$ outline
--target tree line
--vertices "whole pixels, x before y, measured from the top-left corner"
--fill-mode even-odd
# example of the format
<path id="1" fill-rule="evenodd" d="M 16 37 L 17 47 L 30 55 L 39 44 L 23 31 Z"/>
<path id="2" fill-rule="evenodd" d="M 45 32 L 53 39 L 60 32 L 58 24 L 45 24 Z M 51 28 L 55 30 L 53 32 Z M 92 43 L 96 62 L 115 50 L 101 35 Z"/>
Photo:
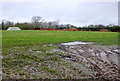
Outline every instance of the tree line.
<path id="1" fill-rule="evenodd" d="M 115 32 L 120 32 L 120 26 L 115 25 L 113 26 L 102 26 L 102 27 L 99 25 L 94 25 L 92 26 L 88 27 L 90 26 L 82 27 L 78 27 L 77 29 L 81 31 L 102 31 Z"/>
<path id="2" fill-rule="evenodd" d="M 59 20 L 46 22 L 43 18 L 42 20 L 42 17 L 38 16 L 33 16 L 31 20 L 31 22 L 27 22 L 21 23 L 17 22 L 19 23 L 15 23 L 10 21 L 2 20 L 2 23 L 0 24 L 2 28 L 0 29 L 4 30 L 8 29 L 10 27 L 18 27 L 22 29 L 23 30 L 32 30 L 45 29 L 61 29 L 68 28 L 69 29 L 71 27 L 75 27 L 75 26 L 68 24 L 59 24 Z"/>
<path id="3" fill-rule="evenodd" d="M 2 20 L 1 25 L 0 23 L 1 27 L 0 25 L 1 29 L 0 27 L 1 30 L 6 30 L 10 27 L 18 27 L 22 29 L 23 30 L 40 30 L 45 29 L 49 30 L 50 29 L 56 30 L 69 29 L 73 28 L 77 29 L 74 31 L 78 31 L 76 30 L 80 31 L 94 31 L 107 30 L 112 32 L 116 32 L 120 31 L 120 27 L 116 25 L 109 25 L 105 26 L 100 24 L 98 25 L 91 25 L 80 27 L 75 26 L 70 24 L 59 24 L 59 20 L 46 22 L 42 17 L 38 16 L 34 16 L 31 18 L 31 22 L 27 22 L 21 23 L 17 22 L 19 23 L 15 23 L 10 21 Z"/>

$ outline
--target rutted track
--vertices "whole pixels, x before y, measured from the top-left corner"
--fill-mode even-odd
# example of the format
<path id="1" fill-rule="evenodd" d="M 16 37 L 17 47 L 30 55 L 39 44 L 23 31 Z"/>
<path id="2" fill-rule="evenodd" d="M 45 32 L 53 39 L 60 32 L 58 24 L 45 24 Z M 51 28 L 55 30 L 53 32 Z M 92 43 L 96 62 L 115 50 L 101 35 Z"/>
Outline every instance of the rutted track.
<path id="1" fill-rule="evenodd" d="M 81 63 L 85 64 L 85 66 L 93 70 L 94 70 L 94 72 L 95 76 L 101 79 L 112 79 L 119 80 L 120 78 L 118 75 L 119 73 L 118 63 L 118 59 L 119 53 L 118 46 L 104 46 L 89 44 L 80 44 L 70 45 L 64 44 L 66 45 L 62 44 L 57 45 L 61 48 L 60 49 L 68 53 L 66 56 L 62 56 L 65 60 L 72 61 L 72 62 L 80 64 Z"/>

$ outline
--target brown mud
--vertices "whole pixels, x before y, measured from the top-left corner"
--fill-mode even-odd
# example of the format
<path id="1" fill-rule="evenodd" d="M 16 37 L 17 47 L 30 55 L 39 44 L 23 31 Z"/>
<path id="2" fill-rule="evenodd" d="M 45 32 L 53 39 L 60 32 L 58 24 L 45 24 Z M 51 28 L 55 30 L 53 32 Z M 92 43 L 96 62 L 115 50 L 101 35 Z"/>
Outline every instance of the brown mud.
<path id="1" fill-rule="evenodd" d="M 89 44 L 85 43 L 87 44 L 62 44 L 64 43 L 56 45 L 59 46 L 60 49 L 68 53 L 68 54 L 64 56 L 60 56 L 63 58 L 67 61 L 71 62 L 73 64 L 77 67 L 77 65 L 81 64 L 81 63 L 85 65 L 87 67 L 93 70 L 96 77 L 100 78 L 101 79 L 111 79 L 120 80 L 119 73 L 120 72 L 119 69 L 119 63 L 118 59 L 120 55 L 118 54 L 120 53 L 118 49 L 119 49 L 118 46 L 105 46 L 99 45 Z"/>

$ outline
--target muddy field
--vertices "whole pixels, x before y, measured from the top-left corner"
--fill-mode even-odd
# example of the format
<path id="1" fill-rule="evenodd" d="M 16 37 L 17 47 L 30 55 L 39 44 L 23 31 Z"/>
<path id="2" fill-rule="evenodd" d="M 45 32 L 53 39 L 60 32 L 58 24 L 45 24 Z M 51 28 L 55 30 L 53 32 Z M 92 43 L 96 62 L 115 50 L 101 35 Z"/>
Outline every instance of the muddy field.
<path id="1" fill-rule="evenodd" d="M 119 75 L 118 77 L 119 70 L 118 63 L 119 65 L 118 58 L 119 57 L 120 57 L 119 53 L 118 46 L 108 46 L 94 45 L 94 43 L 77 42 L 69 42 L 71 43 L 67 43 L 57 44 L 57 47 L 58 45 L 60 49 L 68 53 L 66 54 L 68 55 L 62 56 L 66 61 L 71 62 L 71 64 L 72 64 L 76 67 L 80 65 L 80 64 L 84 64 L 84 66 L 92 70 L 94 72 L 91 74 L 98 78 L 105 79 L 120 79 Z"/>
<path id="2" fill-rule="evenodd" d="M 29 47 L 15 47 L 13 50 L 12 48 L 6 53 L 3 54 L 7 54 L 0 57 L 1 59 L 2 57 L 2 69 L 3 73 L 1 74 L 3 79 L 97 79 L 116 80 L 120 80 L 120 77 L 118 76 L 119 72 L 119 63 L 118 59 L 120 56 L 119 52 L 118 48 L 119 49 L 117 45 L 108 46 L 98 45 L 93 42 L 81 42 L 77 41 L 75 42 L 64 43 L 54 44 L 46 44 L 42 46 L 40 45 L 33 46 L 28 48 Z M 5 52 L 7 51 L 2 51 Z"/>

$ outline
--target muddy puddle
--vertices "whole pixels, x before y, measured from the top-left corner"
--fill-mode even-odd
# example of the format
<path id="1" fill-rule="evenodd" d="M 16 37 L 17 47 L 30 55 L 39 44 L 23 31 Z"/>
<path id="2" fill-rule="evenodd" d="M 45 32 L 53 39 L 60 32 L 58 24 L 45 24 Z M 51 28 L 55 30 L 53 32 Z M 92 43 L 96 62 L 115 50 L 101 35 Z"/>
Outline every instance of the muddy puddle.
<path id="1" fill-rule="evenodd" d="M 63 45 L 71 45 L 84 44 L 93 44 L 93 42 L 82 42 L 76 41 L 74 42 L 62 43 L 60 44 Z"/>
<path id="2" fill-rule="evenodd" d="M 120 53 L 118 49 L 118 48 L 117 44 L 116 46 L 108 46 L 96 45 L 92 42 L 83 42 L 75 41 L 77 42 L 62 43 L 58 45 L 60 49 L 68 53 L 67 56 L 62 57 L 68 61 L 73 63 L 71 64 L 81 64 L 81 63 L 85 65 L 87 67 L 93 70 L 95 74 L 96 77 L 104 79 L 118 79 L 116 80 L 120 79 L 119 75 L 118 77 L 119 71 L 119 66 L 118 66 L 119 64 L 118 59 L 120 55 L 118 54 Z"/>

